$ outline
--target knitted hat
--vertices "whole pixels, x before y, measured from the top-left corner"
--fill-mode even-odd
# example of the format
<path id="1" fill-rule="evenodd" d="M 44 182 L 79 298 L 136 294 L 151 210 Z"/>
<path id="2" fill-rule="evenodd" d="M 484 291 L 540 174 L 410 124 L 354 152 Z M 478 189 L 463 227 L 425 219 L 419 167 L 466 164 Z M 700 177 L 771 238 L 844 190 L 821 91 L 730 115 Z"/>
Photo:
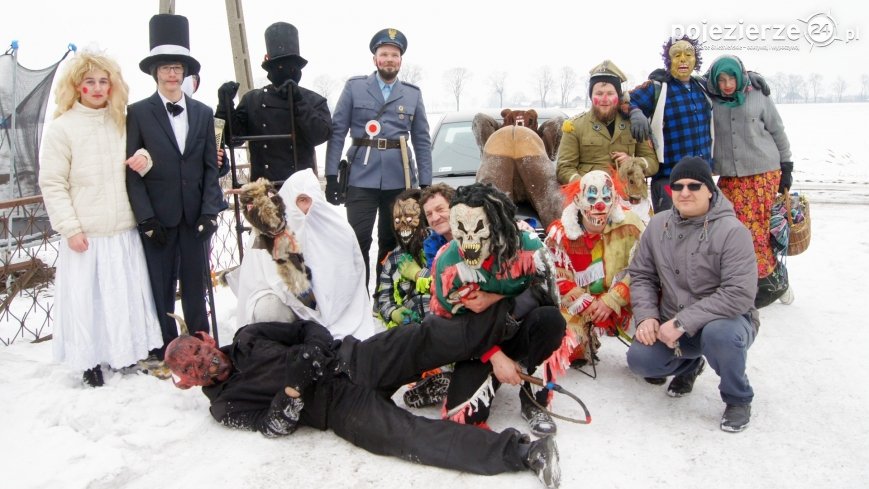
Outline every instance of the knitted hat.
<path id="1" fill-rule="evenodd" d="M 692 179 L 701 182 L 706 185 L 709 190 L 712 194 L 716 194 L 717 188 L 712 177 L 711 168 L 708 162 L 699 157 L 683 157 L 675 166 L 671 172 L 670 177 L 670 185 L 682 179 Z"/>

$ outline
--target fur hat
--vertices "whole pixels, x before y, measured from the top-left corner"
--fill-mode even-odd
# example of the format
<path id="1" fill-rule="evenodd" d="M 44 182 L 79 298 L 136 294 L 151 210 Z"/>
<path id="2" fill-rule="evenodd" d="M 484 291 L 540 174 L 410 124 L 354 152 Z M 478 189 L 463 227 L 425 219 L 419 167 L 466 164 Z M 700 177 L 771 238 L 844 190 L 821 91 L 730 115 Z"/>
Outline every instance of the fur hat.
<path id="1" fill-rule="evenodd" d="M 403 55 L 407 47 L 407 39 L 401 31 L 393 28 L 387 28 L 376 33 L 371 39 L 369 47 L 372 54 L 375 54 L 378 47 L 385 44 L 390 44 L 396 46 L 400 51 L 401 55 Z"/>
<path id="2" fill-rule="evenodd" d="M 706 185 L 709 190 L 713 195 L 717 193 L 717 188 L 713 180 L 710 166 L 708 162 L 701 158 L 697 157 L 684 157 L 674 167 L 670 175 L 670 185 L 682 179 L 689 178 L 701 182 Z"/>
<path id="3" fill-rule="evenodd" d="M 620 101 L 622 98 L 622 90 L 621 85 L 627 79 L 623 72 L 610 60 L 605 60 L 593 68 L 589 72 L 590 76 L 588 93 L 591 98 L 594 85 L 600 82 L 610 83 L 615 87 Z"/>
<path id="4" fill-rule="evenodd" d="M 151 75 L 153 66 L 163 63 L 179 62 L 186 65 L 185 76 L 197 74 L 200 69 L 200 63 L 190 55 L 189 30 L 189 23 L 187 18 L 181 15 L 165 14 L 158 14 L 151 17 L 149 24 L 150 55 L 140 62 L 139 67 L 145 73 Z"/>
<path id="5" fill-rule="evenodd" d="M 291 24 L 284 22 L 276 22 L 269 26 L 265 32 L 266 55 L 262 64 L 262 68 L 268 71 L 271 63 L 277 60 L 282 60 L 290 58 L 294 58 L 298 63 L 298 68 L 301 69 L 307 64 L 307 60 L 300 56 L 298 29 Z"/>

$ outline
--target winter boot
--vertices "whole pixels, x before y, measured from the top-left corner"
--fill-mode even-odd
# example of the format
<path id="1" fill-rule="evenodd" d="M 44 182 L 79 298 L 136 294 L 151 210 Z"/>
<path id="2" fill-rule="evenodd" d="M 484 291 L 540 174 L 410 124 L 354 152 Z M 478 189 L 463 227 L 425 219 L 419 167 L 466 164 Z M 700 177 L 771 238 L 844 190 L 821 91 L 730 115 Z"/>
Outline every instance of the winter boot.
<path id="1" fill-rule="evenodd" d="M 644 377 L 645 382 L 656 386 L 663 385 L 666 381 L 666 377 Z"/>
<path id="2" fill-rule="evenodd" d="M 442 372 L 427 377 L 418 382 L 411 388 L 406 391 L 403 396 L 404 402 L 408 407 L 419 408 L 435 405 L 443 401 L 449 388 L 451 377 L 451 372 Z"/>
<path id="3" fill-rule="evenodd" d="M 694 371 L 685 373 L 674 377 L 669 384 L 667 392 L 670 397 L 681 397 L 687 395 L 693 390 L 693 386 L 697 377 L 701 374 L 704 369 L 706 362 L 701 356 L 700 361 L 698 366 Z"/>
<path id="4" fill-rule="evenodd" d="M 560 478 L 559 455 L 556 443 L 553 437 L 545 437 L 531 443 L 524 461 L 526 466 L 537 474 L 538 479 L 548 488 L 558 488 L 560 484 Z"/>
<path id="5" fill-rule="evenodd" d="M 100 364 L 96 366 L 83 372 L 83 382 L 88 385 L 92 387 L 99 387 L 104 385 L 104 379 Z"/>
<path id="6" fill-rule="evenodd" d="M 529 425 L 532 434 L 539 437 L 545 437 L 555 435 L 557 431 L 557 426 L 550 415 L 531 401 L 526 393 L 525 389 L 530 389 L 530 385 L 526 384 L 525 388 L 520 393 L 521 416 Z M 545 399 L 542 403 L 540 397 L 544 395 L 543 390 L 536 395 L 538 404 L 544 405 Z"/>
<path id="7" fill-rule="evenodd" d="M 751 404 L 739 405 L 727 404 L 721 420 L 720 427 L 721 430 L 734 433 L 743 431 L 750 424 Z"/>

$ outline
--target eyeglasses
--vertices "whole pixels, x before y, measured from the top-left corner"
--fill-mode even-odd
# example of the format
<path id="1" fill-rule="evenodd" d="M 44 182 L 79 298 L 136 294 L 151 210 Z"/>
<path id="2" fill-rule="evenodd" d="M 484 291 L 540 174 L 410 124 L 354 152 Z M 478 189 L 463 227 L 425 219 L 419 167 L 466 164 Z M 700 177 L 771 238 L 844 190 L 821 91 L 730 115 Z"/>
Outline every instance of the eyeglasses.
<path id="1" fill-rule="evenodd" d="M 184 69 L 183 65 L 163 65 L 158 68 L 161 73 L 167 74 L 171 72 L 178 73 L 183 73 Z"/>
<path id="2" fill-rule="evenodd" d="M 681 192 L 686 186 L 690 191 L 695 192 L 700 190 L 704 184 L 702 183 L 690 183 L 686 184 L 678 183 L 674 183 L 670 185 L 672 191 Z"/>

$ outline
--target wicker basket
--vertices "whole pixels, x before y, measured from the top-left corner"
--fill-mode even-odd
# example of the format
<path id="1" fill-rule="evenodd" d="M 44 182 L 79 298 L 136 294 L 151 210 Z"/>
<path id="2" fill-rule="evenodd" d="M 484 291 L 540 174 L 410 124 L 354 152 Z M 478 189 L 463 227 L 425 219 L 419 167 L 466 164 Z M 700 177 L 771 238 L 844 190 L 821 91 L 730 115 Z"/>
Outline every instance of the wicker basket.
<path id="1" fill-rule="evenodd" d="M 786 193 L 777 197 L 784 199 L 785 203 L 786 215 L 788 221 L 789 235 L 787 255 L 792 256 L 798 255 L 804 252 L 809 246 L 811 237 L 811 223 L 809 202 L 805 195 L 801 194 L 795 195 L 789 195 Z M 792 205 L 797 205 L 805 218 L 799 223 L 793 223 L 792 211 Z M 791 198 L 784 198 L 787 196 Z"/>

